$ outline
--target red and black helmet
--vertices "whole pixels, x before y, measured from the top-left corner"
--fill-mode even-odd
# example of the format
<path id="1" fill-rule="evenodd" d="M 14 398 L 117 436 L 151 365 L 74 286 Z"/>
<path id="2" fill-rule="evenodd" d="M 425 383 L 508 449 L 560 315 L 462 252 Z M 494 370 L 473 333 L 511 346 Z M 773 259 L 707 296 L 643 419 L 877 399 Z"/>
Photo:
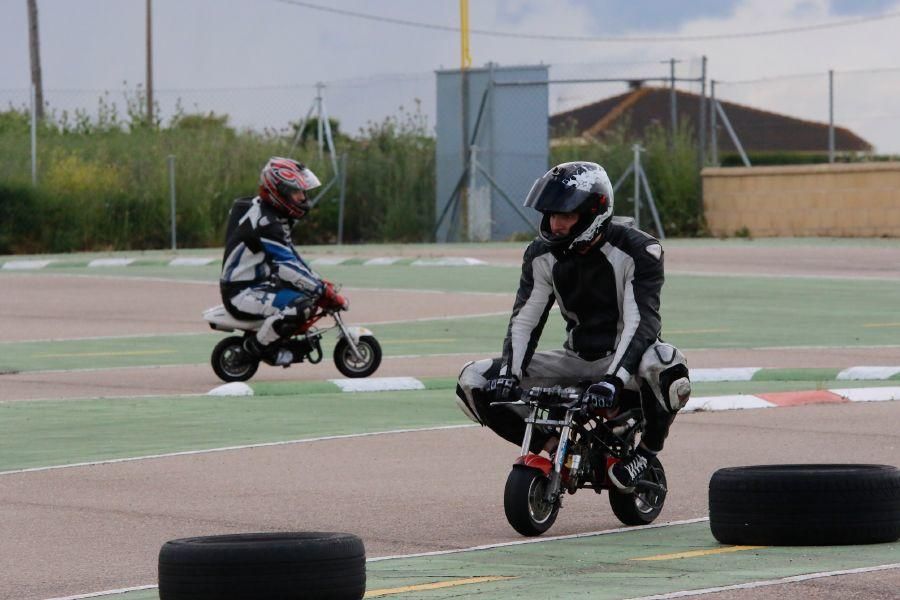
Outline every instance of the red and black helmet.
<path id="1" fill-rule="evenodd" d="M 307 191 L 319 187 L 321 183 L 315 174 L 303 164 L 292 159 L 280 157 L 271 157 L 261 172 L 259 183 L 259 195 L 261 199 L 289 218 L 299 219 L 307 214 L 311 207 L 309 199 L 306 195 Z M 298 191 L 304 192 L 302 199 L 295 199 L 294 194 Z"/>

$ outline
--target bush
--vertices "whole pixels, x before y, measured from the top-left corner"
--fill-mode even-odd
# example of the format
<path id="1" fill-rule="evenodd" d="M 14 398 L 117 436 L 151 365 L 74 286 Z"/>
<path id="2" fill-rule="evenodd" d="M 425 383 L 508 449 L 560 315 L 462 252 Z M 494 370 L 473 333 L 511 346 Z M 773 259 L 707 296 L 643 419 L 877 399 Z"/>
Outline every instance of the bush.
<path id="1" fill-rule="evenodd" d="M 289 154 L 294 136 L 293 131 L 234 131 L 225 115 L 179 113 L 167 126 L 147 125 L 135 106 L 128 105 L 128 121 L 122 122 L 114 105 L 102 102 L 96 119 L 79 110 L 75 116 L 50 111 L 38 132 L 38 188 L 31 188 L 28 113 L 14 108 L 0 114 L 0 173 L 6 209 L 0 227 L 1 242 L 5 252 L 166 248 L 170 243 L 170 199 L 167 157 L 176 156 L 177 232 L 179 247 L 221 246 L 228 211 L 235 198 L 256 194 L 259 171 L 270 156 Z M 422 114 L 415 111 L 370 124 L 357 138 L 336 135 L 337 153 L 348 155 L 344 240 L 350 242 L 375 241 L 423 241 L 430 232 L 434 205 L 434 143 Z M 301 244 L 326 243 L 336 241 L 339 186 L 336 181 L 296 232 Z M 308 139 L 291 154 L 309 165 L 326 185 L 335 177 L 328 155 L 319 160 L 315 139 Z M 40 215 L 40 227 L 35 227 L 31 215 Z"/>
<path id="2" fill-rule="evenodd" d="M 29 184 L 23 185 L 13 185 L 0 183 L 0 205 L 3 209 L 0 213 L 0 254 L 19 253 L 25 253 L 41 249 L 35 237 L 40 232 L 40 224 L 36 207 L 40 204 L 36 197 L 37 193 Z"/>
<path id="3" fill-rule="evenodd" d="M 656 124 L 646 128 L 643 140 L 630 138 L 628 122 L 624 122 L 598 140 L 573 143 L 551 148 L 551 164 L 577 160 L 587 160 L 604 165 L 614 185 L 633 162 L 633 144 L 640 143 L 644 149 L 641 159 L 665 233 L 670 236 L 689 236 L 701 234 L 703 230 L 702 213 L 699 203 L 700 184 L 695 140 L 690 122 L 683 118 L 671 144 L 669 131 Z M 615 193 L 615 214 L 625 216 L 634 216 L 634 176 L 629 174 Z M 641 228 L 655 233 L 655 226 L 642 188 Z"/>

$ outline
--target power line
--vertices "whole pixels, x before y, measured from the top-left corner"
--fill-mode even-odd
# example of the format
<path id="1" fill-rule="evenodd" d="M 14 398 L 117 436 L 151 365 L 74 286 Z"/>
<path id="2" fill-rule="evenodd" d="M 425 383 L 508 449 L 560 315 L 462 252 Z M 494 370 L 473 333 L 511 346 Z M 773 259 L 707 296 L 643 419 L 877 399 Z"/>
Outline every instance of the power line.
<path id="1" fill-rule="evenodd" d="M 811 72 L 779 75 L 753 79 L 728 81 L 730 80 L 715 80 L 717 85 L 738 85 L 762 83 L 787 80 L 810 78 L 824 78 L 828 75 L 827 71 L 821 71 L 819 72 Z M 857 74 L 871 74 L 896 72 L 900 71 L 900 67 L 883 67 L 876 68 L 845 70 L 834 70 L 834 75 Z"/>
<path id="2" fill-rule="evenodd" d="M 660 36 L 611 36 L 603 37 L 520 33 L 475 29 L 468 29 L 471 34 L 494 37 L 554 41 L 602 43 L 645 43 L 703 41 L 771 36 L 845 27 L 871 22 L 900 18 L 900 10 L 876 15 L 810 25 L 758 31 L 715 34 Z M 300 0 L 274 0 L 282 3 L 324 12 L 373 21 L 431 30 L 459 33 L 460 29 L 456 27 L 382 16 L 323 6 Z"/>

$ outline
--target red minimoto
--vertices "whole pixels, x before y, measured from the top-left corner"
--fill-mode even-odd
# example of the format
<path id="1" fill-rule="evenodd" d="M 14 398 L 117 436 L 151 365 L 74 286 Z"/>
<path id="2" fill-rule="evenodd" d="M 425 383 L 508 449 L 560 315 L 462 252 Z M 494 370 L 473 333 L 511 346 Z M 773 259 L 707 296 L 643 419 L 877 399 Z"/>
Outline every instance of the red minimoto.
<path id="1" fill-rule="evenodd" d="M 582 488 L 592 489 L 599 494 L 607 489 L 611 507 L 617 518 L 626 525 L 644 525 L 653 522 L 661 512 L 667 493 L 665 472 L 657 457 L 652 458 L 643 476 L 631 490 L 620 490 L 613 485 L 607 474 L 610 465 L 628 456 L 634 448 L 637 435 L 642 429 L 642 417 L 638 399 L 625 394 L 617 406 L 605 409 L 591 409 L 582 400 L 583 389 L 579 387 L 533 387 L 526 391 L 518 391 L 519 399 L 491 404 L 526 407 L 528 411 L 521 455 L 516 460 L 505 487 L 504 504 L 507 519 L 515 530 L 524 536 L 537 536 L 548 530 L 556 520 L 564 492 L 571 494 Z M 535 426 L 541 427 L 543 432 L 554 434 L 560 442 L 550 459 L 529 451 Z"/>

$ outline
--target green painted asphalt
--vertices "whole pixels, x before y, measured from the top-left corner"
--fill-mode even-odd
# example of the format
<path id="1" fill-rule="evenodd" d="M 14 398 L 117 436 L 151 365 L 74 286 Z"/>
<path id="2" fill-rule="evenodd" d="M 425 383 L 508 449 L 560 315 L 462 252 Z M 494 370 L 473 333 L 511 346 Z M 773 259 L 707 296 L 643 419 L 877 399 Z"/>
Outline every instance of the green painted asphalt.
<path id="1" fill-rule="evenodd" d="M 0 403 L 0 471 L 4 471 L 246 445 L 392 430 L 471 424 L 455 404 L 455 378 L 425 380 L 426 390 L 388 392 L 344 393 L 328 382 L 262 382 L 252 384 L 256 395 L 248 397 L 181 396 L 9 402 Z M 778 381 L 770 382 L 697 383 L 694 395 L 699 396 L 819 389 L 829 387 L 826 383 L 813 381 Z M 893 382 L 853 382 L 853 387 L 889 385 Z"/>
<path id="2" fill-rule="evenodd" d="M 900 563 L 900 543 L 853 546 L 789 547 L 768 547 L 740 550 L 719 544 L 712 536 L 707 521 L 565 539 L 551 540 L 448 554 L 367 562 L 367 593 L 383 597 L 435 599 L 477 597 L 485 600 L 569 598 L 622 599 L 771 580 L 794 576 Z M 119 600 L 158 600 L 156 589 L 107 596 Z M 424 590 L 414 586 L 437 583 L 452 584 L 440 589 Z M 498 581 L 465 583 L 469 578 L 504 577 Z M 685 552 L 696 553 L 690 557 L 647 560 Z"/>
<path id="3" fill-rule="evenodd" d="M 793 280 L 753 280 L 687 276 L 670 278 L 664 311 L 663 337 L 689 354 L 691 349 L 820 346 L 842 347 L 896 345 L 900 339 L 900 321 L 894 308 L 900 304 L 900 283 L 867 282 L 865 294 L 860 294 L 857 286 L 845 281 Z M 51 342 L 0 342 L 0 371 L 16 371 L 205 363 L 220 334 L 209 333 L 199 315 L 196 335 L 67 340 Z M 507 315 L 485 317 L 415 321 L 370 326 L 388 356 L 432 354 L 499 352 L 508 322 Z M 559 348 L 564 341 L 565 327 L 558 311 L 552 312 L 539 348 Z M 325 336 L 325 353 L 333 347 L 334 333 Z M 346 318 L 350 324 L 355 324 L 352 309 Z"/>
<path id="4" fill-rule="evenodd" d="M 242 397 L 189 396 L 26 402 L 0 403 L 0 471 L 186 451 L 359 433 L 471 423 L 457 407 L 448 389 L 400 392 L 350 393 L 334 392 Z"/>

